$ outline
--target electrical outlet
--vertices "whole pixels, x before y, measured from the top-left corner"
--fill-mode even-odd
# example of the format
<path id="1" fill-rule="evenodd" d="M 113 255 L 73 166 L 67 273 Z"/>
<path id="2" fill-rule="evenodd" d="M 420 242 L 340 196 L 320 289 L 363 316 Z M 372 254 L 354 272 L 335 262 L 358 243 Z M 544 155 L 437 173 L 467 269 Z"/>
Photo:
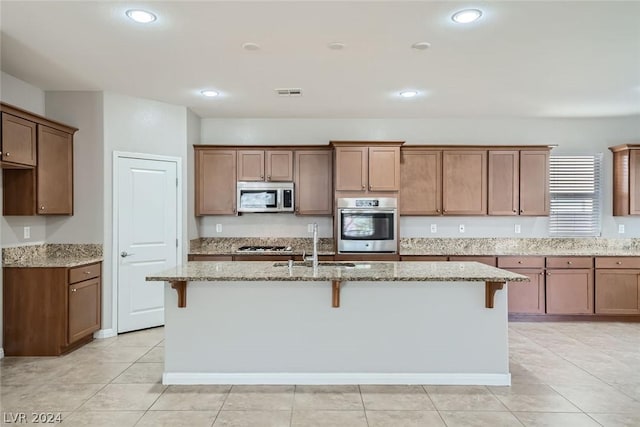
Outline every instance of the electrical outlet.
<path id="1" fill-rule="evenodd" d="M 620 234 L 624 234 L 625 232 L 625 225 L 623 224 L 619 224 L 618 227 L 618 233 Z"/>
<path id="2" fill-rule="evenodd" d="M 437 233 L 437 224 L 431 224 L 430 227 L 430 232 L 433 233 Z"/>
<path id="3" fill-rule="evenodd" d="M 222 231 L 222 224 L 216 224 L 216 231 L 217 233 L 221 233 Z"/>
<path id="4" fill-rule="evenodd" d="M 308 224 L 308 231 L 309 233 L 313 233 L 313 223 L 309 223 L 311 224 Z"/>
<path id="5" fill-rule="evenodd" d="M 519 234 L 521 233 L 521 225 L 519 224 L 515 224 L 514 229 L 514 233 Z"/>
<path id="6" fill-rule="evenodd" d="M 459 227 L 459 231 L 460 233 L 464 233 L 465 231 L 465 226 L 464 224 L 460 224 Z"/>
<path id="7" fill-rule="evenodd" d="M 26 239 L 30 239 L 30 228 L 29 226 L 25 226 L 24 228 L 23 226 L 23 238 Z"/>

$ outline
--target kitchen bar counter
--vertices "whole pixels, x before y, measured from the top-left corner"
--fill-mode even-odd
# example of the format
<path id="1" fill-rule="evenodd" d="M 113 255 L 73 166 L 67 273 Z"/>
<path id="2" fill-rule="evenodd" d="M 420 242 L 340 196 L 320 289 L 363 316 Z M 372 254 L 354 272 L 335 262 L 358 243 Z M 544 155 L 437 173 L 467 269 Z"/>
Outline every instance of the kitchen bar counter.
<path id="1" fill-rule="evenodd" d="M 463 384 L 510 385 L 508 354 L 506 281 L 526 281 L 524 276 L 472 262 L 373 262 L 313 267 L 297 265 L 290 269 L 286 263 L 241 262 L 194 262 L 148 277 L 148 281 L 165 281 L 165 358 L 163 384 Z"/>
<path id="2" fill-rule="evenodd" d="M 103 261 L 102 252 L 102 245 L 94 244 L 39 244 L 37 245 L 28 245 L 16 247 L 2 248 L 2 255 L 3 261 L 2 266 L 8 268 L 41 268 L 74 267 Z"/>

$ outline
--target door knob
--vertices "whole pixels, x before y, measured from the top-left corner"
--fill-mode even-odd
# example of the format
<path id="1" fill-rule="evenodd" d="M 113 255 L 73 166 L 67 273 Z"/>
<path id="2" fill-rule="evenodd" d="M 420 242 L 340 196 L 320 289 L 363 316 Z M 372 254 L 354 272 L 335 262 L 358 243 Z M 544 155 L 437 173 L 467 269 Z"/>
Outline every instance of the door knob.
<path id="1" fill-rule="evenodd" d="M 134 255 L 134 253 L 127 253 L 126 251 L 122 251 L 120 255 L 122 258 L 126 258 L 126 257 Z"/>

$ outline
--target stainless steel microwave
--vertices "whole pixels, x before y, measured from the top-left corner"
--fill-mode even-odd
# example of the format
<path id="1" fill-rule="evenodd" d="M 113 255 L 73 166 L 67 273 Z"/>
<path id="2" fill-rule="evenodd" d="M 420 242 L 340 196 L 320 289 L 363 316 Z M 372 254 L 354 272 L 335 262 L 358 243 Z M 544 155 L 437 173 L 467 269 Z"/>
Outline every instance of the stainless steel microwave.
<path id="1" fill-rule="evenodd" d="M 294 186 L 293 182 L 237 182 L 237 212 L 255 213 L 262 212 L 294 212 Z"/>

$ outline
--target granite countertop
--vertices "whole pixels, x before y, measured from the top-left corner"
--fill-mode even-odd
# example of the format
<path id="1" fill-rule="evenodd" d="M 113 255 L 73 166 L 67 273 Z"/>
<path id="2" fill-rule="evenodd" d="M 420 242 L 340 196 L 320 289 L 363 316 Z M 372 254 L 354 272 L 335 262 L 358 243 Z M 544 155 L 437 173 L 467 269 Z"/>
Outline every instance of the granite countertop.
<path id="1" fill-rule="evenodd" d="M 313 240 L 310 238 L 249 238 L 233 237 L 231 238 L 200 238 L 191 240 L 189 254 L 194 255 L 247 255 L 251 256 L 270 255 L 300 255 L 304 252 L 311 254 L 313 247 Z M 280 246 L 291 247 L 291 251 L 269 251 L 253 252 L 237 251 L 240 246 L 257 246 L 255 245 L 270 246 Z M 335 255 L 333 238 L 319 238 L 318 251 L 318 255 Z"/>
<path id="2" fill-rule="evenodd" d="M 499 282 L 510 281 L 517 282 L 530 280 L 525 276 L 475 262 L 374 262 L 340 263 L 332 262 L 327 265 L 320 264 L 316 271 L 310 266 L 303 266 L 297 263 L 290 270 L 286 263 L 261 261 L 201 262 L 194 262 L 146 277 L 147 281 L 329 281 L 333 280 L 354 281 L 473 281 L 481 282 L 492 281 Z"/>
<path id="3" fill-rule="evenodd" d="M 400 255 L 475 255 L 498 256 L 502 255 L 539 256 L 640 256 L 640 238 L 619 239 L 607 238 L 401 238 L 400 243 Z"/>
<path id="4" fill-rule="evenodd" d="M 2 251 L 3 267 L 10 268 L 38 268 L 73 267 L 102 261 L 102 245 L 96 244 L 41 244 L 37 245 L 30 245 L 18 247 L 4 248 Z"/>

